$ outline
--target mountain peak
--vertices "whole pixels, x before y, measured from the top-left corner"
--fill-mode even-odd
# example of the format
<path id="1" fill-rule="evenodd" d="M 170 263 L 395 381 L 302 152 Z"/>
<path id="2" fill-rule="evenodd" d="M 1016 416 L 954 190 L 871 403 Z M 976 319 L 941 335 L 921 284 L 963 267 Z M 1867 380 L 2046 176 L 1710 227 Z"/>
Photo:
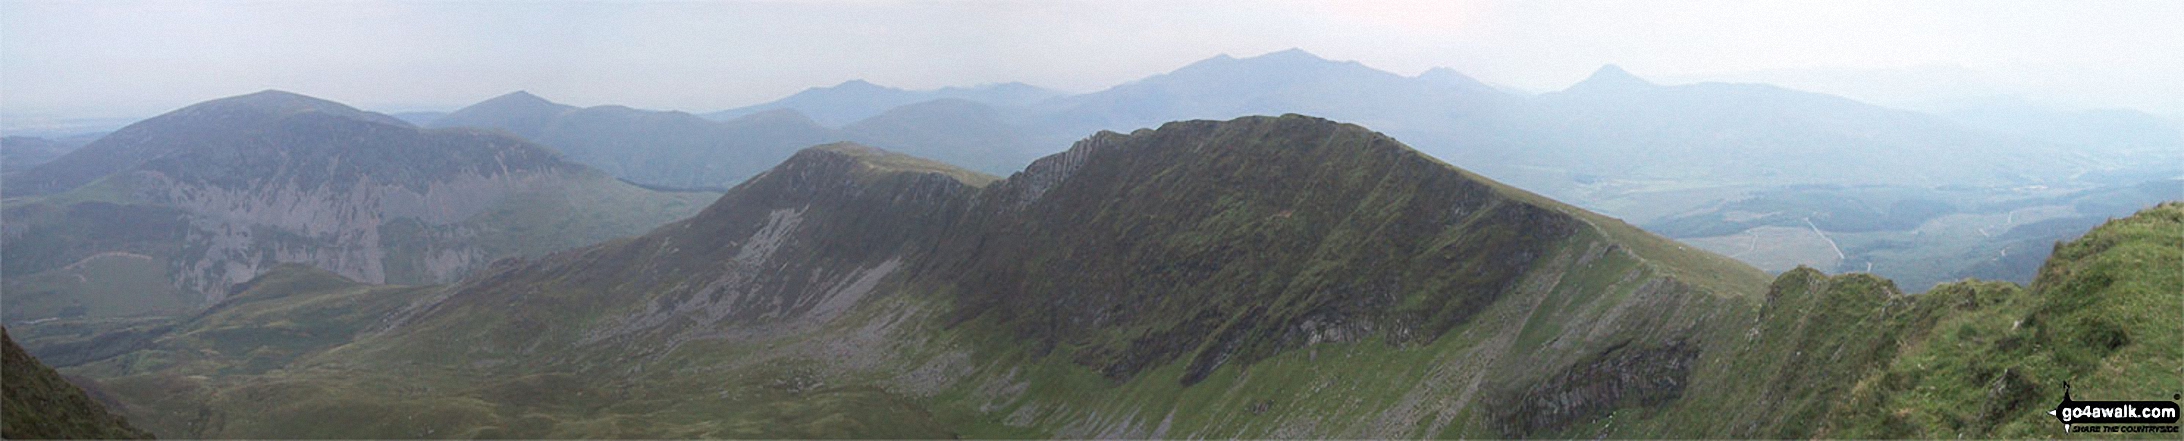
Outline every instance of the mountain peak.
<path id="1" fill-rule="evenodd" d="M 498 96 L 464 107 L 432 121 L 431 127 L 497 127 L 525 137 L 536 136 L 540 130 L 553 116 L 579 109 L 574 106 L 556 103 L 525 91 L 520 90 Z"/>
<path id="2" fill-rule="evenodd" d="M 820 157 L 845 158 L 860 164 L 856 173 L 869 178 L 902 173 L 918 173 L 943 175 L 967 185 L 981 187 L 1000 178 L 972 171 L 944 163 L 876 148 L 852 142 L 837 142 L 805 148 L 783 164 L 813 161 Z"/>
<path id="3" fill-rule="evenodd" d="M 518 90 L 489 99 L 480 103 L 522 103 L 536 105 L 555 105 L 558 104 L 524 90 Z"/>
<path id="4" fill-rule="evenodd" d="M 283 101 L 324 101 L 319 99 L 296 93 L 275 89 L 267 89 L 258 92 L 215 100 L 216 101 L 258 101 L 262 102 Z"/>
<path id="5" fill-rule="evenodd" d="M 872 83 L 863 79 L 852 79 L 824 89 L 833 90 L 873 91 L 882 91 L 899 90 L 892 87 L 884 86 Z"/>
<path id="6" fill-rule="evenodd" d="M 523 90 L 519 90 L 488 99 L 455 111 L 451 115 L 476 110 L 489 110 L 501 112 L 525 110 L 552 109 L 555 113 L 564 110 L 572 110 L 576 107 L 554 102 Z"/>
<path id="7" fill-rule="evenodd" d="M 1626 90 L 1655 87 L 1656 85 L 1633 74 L 1614 64 L 1608 64 L 1602 66 L 1586 79 L 1575 85 L 1571 86 L 1568 90 L 1603 91 Z"/>
<path id="8" fill-rule="evenodd" d="M 208 101 L 189 106 L 177 111 L 186 113 L 205 112 L 241 112 L 269 116 L 276 116 L 314 112 L 379 123 L 410 127 L 408 123 L 380 114 L 363 111 L 340 103 L 286 91 L 269 89 L 258 92 Z"/>
<path id="9" fill-rule="evenodd" d="M 1292 47 L 1281 51 L 1272 52 L 1255 57 L 1249 59 L 1259 59 L 1289 61 L 1331 61 L 1299 48 Z"/>
<path id="10" fill-rule="evenodd" d="M 1288 69 L 1357 63 L 1353 62 L 1335 62 L 1298 48 L 1292 48 L 1249 57 L 1239 58 L 1224 53 L 1185 66 L 1174 72 L 1230 70 L 1241 67 L 1251 69 Z"/>

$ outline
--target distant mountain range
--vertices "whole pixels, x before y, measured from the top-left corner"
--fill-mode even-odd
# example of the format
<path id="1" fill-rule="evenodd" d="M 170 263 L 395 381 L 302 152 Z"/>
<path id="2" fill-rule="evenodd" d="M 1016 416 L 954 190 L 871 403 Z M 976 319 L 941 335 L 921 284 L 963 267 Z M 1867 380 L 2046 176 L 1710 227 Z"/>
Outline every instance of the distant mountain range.
<path id="1" fill-rule="evenodd" d="M 598 171 L 562 160 L 554 151 L 518 138 L 470 129 L 423 130 L 391 117 L 287 92 L 270 91 L 200 103 L 133 124 L 49 162 L 5 176 L 4 271 L 8 321 L 68 316 L 110 316 L 176 313 L 219 302 L 233 287 L 283 262 L 305 263 L 371 283 L 435 283 L 451 281 L 497 258 L 536 254 L 637 233 L 695 211 L 714 195 L 705 193 L 664 193 L 631 186 Z"/>
<path id="2" fill-rule="evenodd" d="M 29 169 L 58 158 L 92 141 L 96 137 L 73 137 L 54 139 L 26 136 L 0 136 L 0 175 Z"/>
<path id="3" fill-rule="evenodd" d="M 198 315 L 126 325 L 102 341 L 41 333 L 42 357 L 100 380 L 134 422 L 166 436 L 191 438 L 410 437 L 1361 438 L 1432 437 L 1583 438 L 2042 437 L 2061 432 L 2044 410 L 2069 384 L 2075 396 L 2125 399 L 2173 393 L 2184 276 L 2184 204 L 2163 204 L 2106 224 L 2057 249 L 2032 286 L 1964 280 L 1911 296 L 1884 278 L 1795 268 L 1773 278 L 1751 267 L 1446 164 L 1376 131 L 1303 115 L 1169 122 L 1156 129 L 1096 133 L 1005 178 L 846 142 L 807 148 L 731 190 L 696 215 L 635 237 L 498 264 L 449 285 L 377 286 L 304 265 L 278 265 Z"/>
<path id="4" fill-rule="evenodd" d="M 580 108 L 554 103 L 524 92 L 516 92 L 466 107 L 430 122 L 430 127 L 476 127 L 497 129 L 554 147 L 570 160 L 600 168 L 615 176 L 642 184 L 671 187 L 726 189 L 800 148 L 837 139 L 833 132 L 790 110 L 753 114 L 733 121 L 715 122 L 682 112 L 645 111 L 618 106 Z"/>
<path id="5" fill-rule="evenodd" d="M 639 184 L 676 188 L 723 189 L 741 182 L 802 148 L 818 144 L 851 140 L 892 147 L 993 170 L 1019 167 L 1033 140 L 994 107 L 952 97 L 903 105 L 837 129 L 825 127 L 788 105 L 717 122 L 678 112 L 648 111 L 616 106 L 580 108 L 553 103 L 520 91 L 462 109 L 430 122 L 433 127 L 477 127 L 498 129 L 555 147 L 573 161 L 589 164 Z"/>
<path id="6" fill-rule="evenodd" d="M 1022 83 L 1003 83 L 969 87 L 951 87 L 934 90 L 915 91 L 877 85 L 861 80 L 852 80 L 834 86 L 809 89 L 776 101 L 704 114 L 707 119 L 724 121 L 773 110 L 792 110 L 809 116 L 818 123 L 830 127 L 838 127 L 879 115 L 897 107 L 934 100 L 953 99 L 1000 107 L 1021 107 L 1062 95 L 1063 93 Z"/>
<path id="7" fill-rule="evenodd" d="M 698 117 L 609 106 L 578 110 L 519 93 L 483 102 L 432 122 L 432 126 L 498 127 L 567 152 L 570 158 L 639 184 L 668 188 L 728 188 L 816 142 L 852 141 L 997 174 L 1010 174 L 1086 132 L 1128 131 L 1177 120 L 1300 113 L 1358 122 L 1406 140 L 1432 156 L 1532 191 L 1646 225 L 1685 225 L 1678 235 L 1750 224 L 1721 209 L 1810 187 L 1887 187 L 1876 194 L 1947 194 L 1930 202 L 1951 208 L 2184 177 L 2184 134 L 2173 121 L 2126 111 L 2058 112 L 2020 104 L 1973 105 L 1941 115 L 1886 108 L 1838 97 L 1757 84 L 1706 83 L 1661 86 L 1611 64 L 1565 90 L 1536 95 L 1506 92 L 1445 68 L 1406 77 L 1293 49 L 1245 58 L 1220 56 L 1100 91 L 1070 96 L 1018 84 L 914 92 L 857 81 L 805 91 L 781 100 Z M 1863 263 L 1881 263 L 1877 270 L 1923 284 L 1950 279 L 1967 268 L 1930 268 L 1927 255 L 1864 259 L 1810 247 L 1826 243 L 1817 236 L 1796 246 L 1737 254 L 1777 271 L 1801 264 L 1860 271 Z M 1886 197 L 1793 206 L 1791 212 L 1813 212 L 1893 201 Z M 1969 245 L 1951 242 L 1948 253 L 1992 252 L 2005 245 L 1981 235 Z M 1874 243 L 1901 242 L 1922 224 L 1895 224 Z M 1734 230 L 1707 237 L 1723 241 L 1760 232 Z M 2030 266 L 2020 264 L 2009 279 L 2030 280 Z"/>
<path id="8" fill-rule="evenodd" d="M 684 187 L 727 187 L 816 139 L 859 142 L 1005 175 L 1085 133 L 1100 130 L 1128 131 L 1177 120 L 1300 113 L 1353 121 L 1399 136 L 1438 158 L 1552 196 L 1641 222 L 1691 209 L 1722 196 L 1787 185 L 2009 186 L 2065 183 L 2072 179 L 2149 168 L 2148 153 L 2120 158 L 2113 150 L 2086 146 L 2110 141 L 2084 134 L 1991 130 L 1993 125 L 1875 106 L 1837 97 L 1753 84 L 1656 85 L 1611 65 L 1564 91 L 1532 96 L 1507 93 L 1445 68 L 1402 76 L 1293 49 L 1247 58 L 1220 56 L 1101 91 L 1071 96 L 1015 83 L 918 92 L 854 81 L 810 90 L 773 102 L 708 114 L 707 119 L 726 121 L 768 111 L 793 111 L 812 119 L 785 117 L 743 122 L 742 130 L 711 130 L 711 147 L 699 148 L 692 122 L 668 125 L 653 120 L 565 124 L 549 135 L 542 114 L 572 110 L 538 100 L 519 116 L 503 96 L 435 121 L 434 126 L 499 127 L 572 153 L 572 158 L 642 184 Z M 2135 121 L 2133 140 L 2175 138 L 2175 126 Z M 628 168 L 620 163 L 657 154 L 683 167 Z M 2176 148 L 2162 143 L 2138 148 L 2167 154 Z M 758 126 L 771 126 L 770 134 L 749 134 Z M 592 159 L 590 151 L 612 151 L 616 154 Z"/>

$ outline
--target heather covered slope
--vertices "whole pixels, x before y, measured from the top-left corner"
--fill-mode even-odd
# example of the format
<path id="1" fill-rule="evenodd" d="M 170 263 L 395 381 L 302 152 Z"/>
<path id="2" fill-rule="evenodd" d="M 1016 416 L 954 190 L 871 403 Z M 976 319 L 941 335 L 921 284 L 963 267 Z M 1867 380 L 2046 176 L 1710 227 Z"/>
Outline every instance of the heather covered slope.
<path id="1" fill-rule="evenodd" d="M 697 210 L 712 194 L 655 192 L 617 181 L 603 173 L 561 160 L 553 151 L 513 137 L 469 129 L 421 130 L 391 118 L 300 95 L 271 91 L 205 102 L 134 124 L 57 160 L 10 177 L 9 194 L 42 194 L 7 199 L 4 272 L 9 303 L 6 320 L 170 314 L 218 301 L 231 287 L 283 262 L 306 263 L 371 283 L 435 283 L 451 281 L 497 257 L 534 254 L 635 234 Z"/>
<path id="2" fill-rule="evenodd" d="M 2099 226 L 2076 240 L 2059 244 L 2030 288 L 2006 282 L 1967 280 L 1939 285 L 1921 295 L 1904 295 L 1892 282 L 1863 274 L 1827 276 L 1805 268 L 1779 276 L 1743 338 L 1726 348 L 1719 383 L 1693 382 L 1685 399 L 1655 416 L 1599 422 L 1563 435 L 1602 433 L 1617 436 L 1669 433 L 1735 437 L 1946 438 L 2019 438 L 2067 436 L 2060 424 L 2044 412 L 2061 399 L 2065 381 L 2079 400 L 2171 400 L 2184 386 L 2184 321 L 2184 272 L 2184 204 L 2166 203 Z"/>
<path id="3" fill-rule="evenodd" d="M 82 389 L 63 378 L 60 374 L 25 352 L 4 329 L 0 329 L 0 344 L 4 344 L 4 374 L 5 416 L 0 419 L 0 436 L 12 439 L 134 439 L 151 438 L 151 434 L 133 427 L 123 418 L 110 412 L 105 406 L 89 397 Z"/>

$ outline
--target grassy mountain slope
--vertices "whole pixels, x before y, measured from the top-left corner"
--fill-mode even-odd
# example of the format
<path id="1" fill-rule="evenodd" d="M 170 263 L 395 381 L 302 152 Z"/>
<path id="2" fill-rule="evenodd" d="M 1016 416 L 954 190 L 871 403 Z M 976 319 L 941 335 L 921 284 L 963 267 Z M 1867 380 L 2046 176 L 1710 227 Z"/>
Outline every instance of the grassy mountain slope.
<path id="1" fill-rule="evenodd" d="M 50 439 L 73 438 L 100 439 L 149 439 L 151 434 L 133 427 L 122 417 L 110 413 L 106 406 L 92 399 L 80 388 L 24 351 L 4 329 L 0 329 L 0 344 L 4 344 L 4 377 L 5 412 L 0 421 L 0 436 L 12 439 Z"/>
<path id="2" fill-rule="evenodd" d="M 2059 245 L 2029 289 L 2012 283 L 1970 280 L 1942 284 L 1923 294 L 1907 297 L 1889 281 L 1862 274 L 1827 276 L 1802 268 L 1780 276 L 1741 342 L 1724 352 L 1726 383 L 1693 383 L 1689 399 L 1661 413 L 1598 425 L 1562 435 L 1687 433 L 1734 437 L 2011 438 L 2065 436 L 2059 423 L 2043 411 L 2060 399 L 2065 381 L 2078 399 L 2127 400 L 2171 400 L 2184 385 L 2176 370 L 2184 366 L 2184 326 L 2174 319 L 2184 313 L 2184 221 L 2184 204 L 2166 203 L 2102 225 L 2076 240 Z"/>
<path id="3" fill-rule="evenodd" d="M 1843 436 L 1982 437 L 2050 437 L 2059 430 L 2044 410 L 2060 396 L 2062 383 L 2068 382 L 2077 400 L 2172 400 L 2184 387 L 2184 325 L 2177 320 L 2184 311 L 2184 237 L 2184 203 L 2166 203 L 2104 225 L 2071 242 L 2059 245 L 2028 290 L 1997 290 L 1994 296 L 1972 288 L 1977 284 L 1954 287 L 1958 309 L 1970 310 L 1935 326 L 1936 336 L 1864 382 L 1872 385 L 1853 397 L 1851 417 L 1832 429 Z"/>

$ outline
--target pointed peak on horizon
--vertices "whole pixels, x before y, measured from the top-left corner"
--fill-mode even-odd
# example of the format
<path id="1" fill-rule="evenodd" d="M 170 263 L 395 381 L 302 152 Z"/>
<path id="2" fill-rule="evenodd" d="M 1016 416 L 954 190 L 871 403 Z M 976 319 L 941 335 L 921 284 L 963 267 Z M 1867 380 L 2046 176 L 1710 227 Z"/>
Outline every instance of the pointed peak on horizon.
<path id="1" fill-rule="evenodd" d="M 1624 90 L 1628 89 L 1654 87 L 1655 84 L 1637 76 L 1615 64 L 1605 64 L 1584 80 L 1572 86 L 1567 90 Z"/>
<path id="2" fill-rule="evenodd" d="M 578 107 L 554 102 L 523 90 L 517 90 L 474 103 L 455 110 L 426 124 L 431 127 L 457 127 L 461 126 L 484 127 L 505 127 L 512 118 L 547 118 L 560 113 L 579 110 Z"/>
<path id="3" fill-rule="evenodd" d="M 894 88 L 873 83 L 861 78 L 844 81 L 833 86 L 827 87 L 829 89 L 841 89 L 845 88 L 858 89 L 894 89 Z"/>
<path id="4" fill-rule="evenodd" d="M 1293 47 L 1288 49 L 1272 52 L 1248 58 L 1250 60 L 1306 61 L 1316 61 L 1325 62 L 1332 61 L 1297 47 Z"/>
<path id="5" fill-rule="evenodd" d="M 1618 81 L 1618 83 L 1646 83 L 1650 86 L 1653 81 L 1645 81 L 1645 79 L 1638 79 L 1638 74 L 1632 74 L 1627 70 L 1623 70 L 1623 65 L 1614 65 L 1614 63 L 1606 63 L 1597 70 L 1592 70 L 1592 76 L 1588 76 L 1587 81 Z"/>
<path id="6" fill-rule="evenodd" d="M 1457 70 L 1449 67 L 1432 67 L 1415 76 L 1418 78 L 1429 79 L 1463 79 L 1473 81 L 1477 80 Z"/>
<path id="7" fill-rule="evenodd" d="M 555 102 L 524 90 L 516 90 L 481 101 L 457 110 L 457 112 L 474 107 L 573 107 Z"/>
<path id="8" fill-rule="evenodd" d="M 451 114 L 466 113 L 465 111 L 489 111 L 487 109 L 503 109 L 501 110 L 490 110 L 495 112 L 507 109 L 533 109 L 550 108 L 566 110 L 576 108 L 576 107 L 555 102 L 524 90 L 517 90 L 484 100 L 451 112 Z"/>
<path id="9" fill-rule="evenodd" d="M 484 102 L 493 102 L 497 101 L 508 102 L 522 102 L 553 103 L 552 101 L 524 90 L 517 90 L 512 92 L 506 93 L 489 99 Z"/>

